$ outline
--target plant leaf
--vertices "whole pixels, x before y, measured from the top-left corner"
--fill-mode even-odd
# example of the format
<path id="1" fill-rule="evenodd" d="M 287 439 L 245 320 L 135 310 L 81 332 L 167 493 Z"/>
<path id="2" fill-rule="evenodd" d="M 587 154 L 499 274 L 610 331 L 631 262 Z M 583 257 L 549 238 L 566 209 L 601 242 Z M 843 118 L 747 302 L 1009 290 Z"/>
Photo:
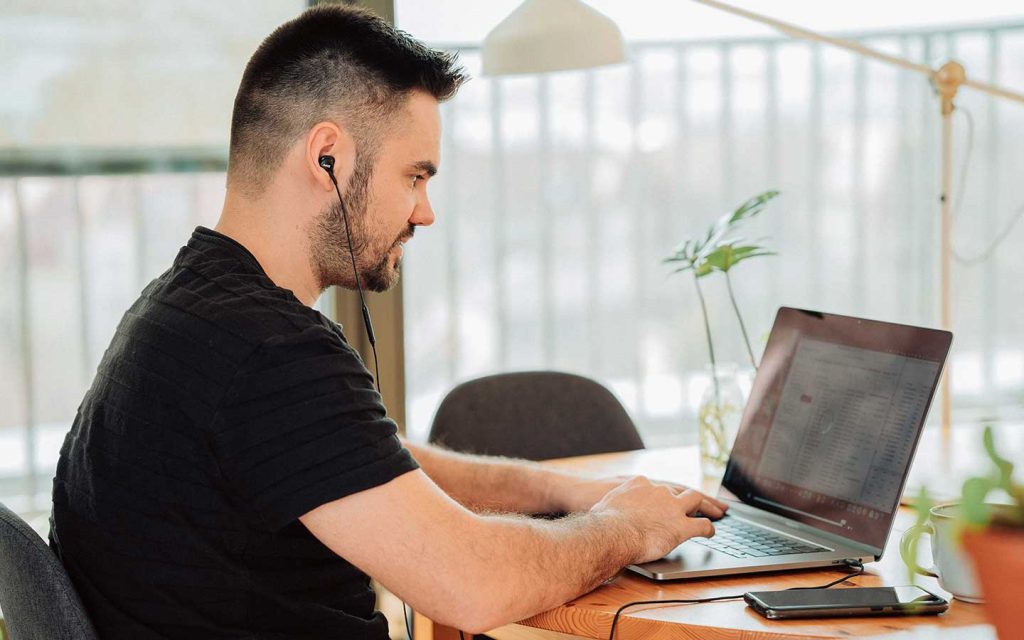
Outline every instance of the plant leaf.
<path id="1" fill-rule="evenodd" d="M 1011 478 L 1014 466 L 1013 464 L 1000 456 L 995 449 L 994 437 L 991 425 L 986 425 L 983 436 L 984 447 L 989 457 L 997 467 L 999 472 L 999 486 L 1004 489 L 1009 493 L 1011 489 Z"/>
<path id="2" fill-rule="evenodd" d="M 705 261 L 710 264 L 713 269 L 723 272 L 727 272 L 733 267 L 744 260 L 760 256 L 775 255 L 775 252 L 769 251 L 757 245 L 737 246 L 733 243 L 729 243 L 720 245 L 705 257 Z"/>
<path id="3" fill-rule="evenodd" d="M 989 520 L 989 511 L 985 501 L 989 492 L 997 486 L 994 478 L 988 477 L 972 477 L 965 480 L 962 489 L 962 501 L 960 506 L 964 520 L 968 523 L 974 525 L 986 525 Z"/>
<path id="4" fill-rule="evenodd" d="M 758 214 L 763 209 L 766 204 L 779 195 L 779 191 L 774 190 L 770 190 L 754 196 L 744 203 L 732 213 L 729 219 L 729 224 L 734 225 Z"/>
<path id="5" fill-rule="evenodd" d="M 704 277 L 717 270 L 725 272 L 742 260 L 763 255 L 775 254 L 757 245 L 735 246 L 743 240 L 734 238 L 727 242 L 727 238 L 744 222 L 761 212 L 767 203 L 779 195 L 779 191 L 771 190 L 757 195 L 749 199 L 732 212 L 720 216 L 707 230 L 701 238 L 683 241 L 670 256 L 662 260 L 663 263 L 689 263 L 698 278 Z M 737 249 L 742 249 L 737 255 Z M 680 270 L 690 270 L 686 268 Z"/>

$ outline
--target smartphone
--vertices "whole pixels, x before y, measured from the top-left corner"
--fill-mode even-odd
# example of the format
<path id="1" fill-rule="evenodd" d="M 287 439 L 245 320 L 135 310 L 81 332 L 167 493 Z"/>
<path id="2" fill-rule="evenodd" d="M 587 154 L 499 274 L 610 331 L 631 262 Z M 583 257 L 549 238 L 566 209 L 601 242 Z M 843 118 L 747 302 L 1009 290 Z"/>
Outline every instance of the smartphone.
<path id="1" fill-rule="evenodd" d="M 767 618 L 778 619 L 850 616 L 903 615 L 938 614 L 948 609 L 949 603 L 943 598 L 915 585 L 888 587 L 862 587 L 831 589 L 807 589 L 749 592 L 743 595 L 746 603 L 757 612 Z"/>

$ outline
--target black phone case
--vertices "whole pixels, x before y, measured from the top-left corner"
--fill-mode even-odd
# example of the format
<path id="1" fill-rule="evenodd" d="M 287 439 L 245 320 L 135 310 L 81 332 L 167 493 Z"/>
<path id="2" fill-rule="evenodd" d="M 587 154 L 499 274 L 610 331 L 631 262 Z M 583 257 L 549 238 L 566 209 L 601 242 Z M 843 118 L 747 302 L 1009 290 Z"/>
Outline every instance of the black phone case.
<path id="1" fill-rule="evenodd" d="M 827 607 L 819 605 L 804 607 L 790 605 L 782 608 L 775 608 L 765 603 L 756 596 L 756 592 L 749 592 L 743 595 L 745 602 L 758 613 L 769 619 L 796 619 L 830 617 L 891 616 L 920 615 L 935 615 L 946 611 L 949 606 L 948 601 L 932 594 L 938 600 L 931 602 L 892 604 L 882 604 L 867 606 L 845 606 Z"/>

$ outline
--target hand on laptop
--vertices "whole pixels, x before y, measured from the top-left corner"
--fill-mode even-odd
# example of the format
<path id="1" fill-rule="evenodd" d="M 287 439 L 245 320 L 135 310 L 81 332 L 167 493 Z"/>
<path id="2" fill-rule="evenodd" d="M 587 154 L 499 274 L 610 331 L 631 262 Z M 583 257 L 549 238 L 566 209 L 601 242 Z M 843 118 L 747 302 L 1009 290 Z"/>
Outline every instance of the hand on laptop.
<path id="1" fill-rule="evenodd" d="M 621 484 L 605 495 L 590 511 L 623 519 L 635 528 L 641 543 L 635 563 L 649 562 L 661 558 L 683 542 L 693 537 L 710 537 L 714 535 L 714 526 L 708 518 L 694 516 L 705 502 L 717 510 L 707 497 L 696 491 L 664 483 L 656 483 L 642 476 L 636 476 Z"/>
<path id="2" fill-rule="evenodd" d="M 633 476 L 617 476 L 612 478 L 590 479 L 581 479 L 574 482 L 563 490 L 564 495 L 562 501 L 566 506 L 566 511 L 573 512 L 588 511 L 607 494 L 635 477 Z M 686 486 L 669 482 L 654 480 L 648 480 L 655 485 L 668 487 L 673 493 L 680 494 L 686 491 L 690 491 L 702 496 L 698 510 L 702 516 L 715 520 L 720 518 L 727 512 L 728 504 L 699 492 Z"/>

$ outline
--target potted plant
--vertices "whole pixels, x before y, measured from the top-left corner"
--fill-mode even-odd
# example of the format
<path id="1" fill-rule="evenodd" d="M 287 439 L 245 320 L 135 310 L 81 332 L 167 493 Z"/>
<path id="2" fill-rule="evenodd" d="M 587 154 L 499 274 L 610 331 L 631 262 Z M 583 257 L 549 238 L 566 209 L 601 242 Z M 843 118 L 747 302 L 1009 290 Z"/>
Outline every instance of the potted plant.
<path id="1" fill-rule="evenodd" d="M 956 509 L 952 511 L 954 538 L 969 558 L 973 566 L 974 576 L 986 603 L 986 614 L 995 627 L 1000 638 L 1017 638 L 1024 627 L 1024 608 L 1020 605 L 1024 597 L 1024 485 L 1013 478 L 1014 465 L 999 454 L 991 427 L 986 425 L 983 436 L 984 449 L 993 466 L 987 474 L 970 477 L 964 481 Z M 918 527 L 930 517 L 934 504 L 926 488 L 922 489 L 915 503 Z M 988 502 L 994 494 L 1001 494 L 1002 500 L 997 503 Z M 916 558 L 916 548 L 908 556 Z"/>
<path id="2" fill-rule="evenodd" d="M 737 237 L 736 233 L 743 224 L 760 213 L 770 201 L 779 195 L 779 191 L 766 191 L 748 200 L 733 212 L 724 215 L 715 221 L 702 237 L 683 241 L 663 262 L 677 266 L 671 273 L 691 272 L 702 315 L 711 369 L 711 391 L 701 402 L 698 419 L 702 469 L 706 475 L 714 475 L 724 469 L 734 439 L 744 399 L 732 371 L 728 386 L 720 377 L 720 366 L 716 358 L 709 316 L 701 280 L 717 272 L 723 274 L 732 308 L 736 316 L 751 365 L 755 370 L 758 366 L 735 294 L 730 273 L 735 266 L 752 258 L 775 254 L 764 247 Z"/>

